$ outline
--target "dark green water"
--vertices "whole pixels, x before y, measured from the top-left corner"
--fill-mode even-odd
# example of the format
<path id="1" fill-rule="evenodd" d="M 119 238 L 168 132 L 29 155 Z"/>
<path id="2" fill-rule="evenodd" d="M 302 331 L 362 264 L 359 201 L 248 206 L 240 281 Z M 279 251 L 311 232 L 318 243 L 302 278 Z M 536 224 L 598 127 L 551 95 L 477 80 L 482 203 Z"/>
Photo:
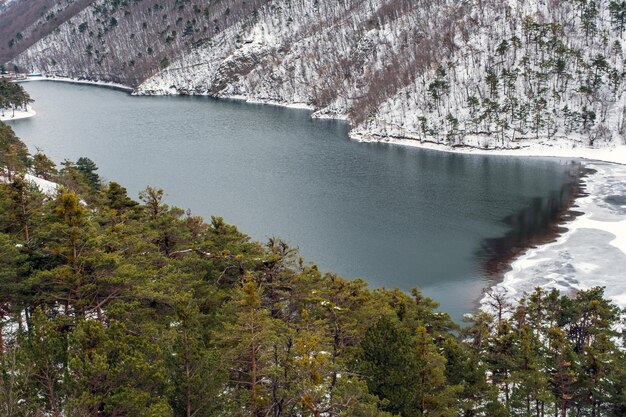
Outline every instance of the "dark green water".
<path id="1" fill-rule="evenodd" d="M 397 287 L 406 290 L 416 286 L 439 301 L 455 317 L 472 310 L 482 288 L 490 283 L 484 268 L 494 250 L 484 250 L 485 245 L 497 241 L 496 255 L 506 251 L 508 243 L 497 238 L 531 234 L 540 229 L 553 212 L 569 199 L 572 161 L 562 160 L 452 154 L 381 144 L 356 143 L 347 138 L 348 125 L 338 121 L 312 120 L 307 111 L 196 97 L 132 97 L 126 93 L 105 88 L 50 82 L 36 82 L 23 84 L 35 101 L 36 117 L 10 123 L 32 150 L 39 147 L 57 162 L 86 155 L 97 163 L 102 177 L 124 184 L 134 196 L 148 184 L 166 189 L 168 202 L 204 216 L 221 215 L 257 240 L 276 235 L 299 247 L 306 258 L 319 264 L 321 268 L 351 278 L 362 277 L 373 286 Z"/>

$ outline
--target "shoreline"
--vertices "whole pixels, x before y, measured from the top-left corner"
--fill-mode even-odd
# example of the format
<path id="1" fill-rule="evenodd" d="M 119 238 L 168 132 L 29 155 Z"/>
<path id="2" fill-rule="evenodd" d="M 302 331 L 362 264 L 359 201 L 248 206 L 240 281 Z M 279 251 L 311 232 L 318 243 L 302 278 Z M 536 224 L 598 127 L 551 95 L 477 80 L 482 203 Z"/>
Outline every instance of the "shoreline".
<path id="1" fill-rule="evenodd" d="M 574 295 L 576 292 L 598 286 L 605 287 L 605 295 L 620 307 L 626 307 L 626 282 L 623 282 L 623 272 L 626 266 L 626 166 L 619 164 L 600 162 L 584 162 L 583 166 L 584 174 L 580 179 L 580 194 L 574 199 L 571 205 L 554 225 L 554 234 L 543 242 L 533 244 L 513 257 L 507 270 L 502 273 L 488 290 L 504 295 L 507 300 L 514 303 L 525 293 L 532 292 L 537 286 L 545 290 L 558 289 L 563 294 Z M 489 311 L 488 304 L 489 298 L 485 293 L 478 302 L 478 307 Z"/>
<path id="2" fill-rule="evenodd" d="M 419 139 L 394 137 L 377 137 L 351 131 L 347 134 L 350 140 L 367 143 L 381 143 L 393 145 L 407 146 L 436 151 L 453 153 L 526 157 L 572 158 L 608 162 L 626 165 L 626 144 L 595 148 L 580 146 L 574 146 L 572 142 L 567 146 L 541 146 L 530 140 L 523 146 L 516 148 L 494 148 L 486 149 L 468 146 L 458 146 L 454 147 L 429 141 L 420 141 Z M 305 103 L 291 103 L 252 99 L 242 95 L 227 95 L 189 94 L 189 96 L 212 97 L 219 99 L 241 101 L 252 104 L 260 104 L 295 109 L 307 110 L 311 112 L 311 118 L 330 119 L 347 122 L 347 118 L 343 115 L 317 114 L 315 108 Z M 147 94 L 143 92 L 137 94 L 137 90 L 123 84 L 93 80 L 41 75 L 43 76 L 31 76 L 17 82 L 44 81 L 54 81 L 105 87 L 127 92 L 134 96 L 186 95 L 181 93 L 163 94 Z"/>
<path id="3" fill-rule="evenodd" d="M 349 139 L 359 142 L 370 143 L 383 143 L 393 145 L 407 146 L 443 152 L 486 155 L 496 155 L 520 157 L 537 157 L 576 158 L 622 164 L 626 165 L 626 144 L 611 147 L 593 148 L 580 146 L 560 147 L 553 147 L 539 146 L 531 141 L 527 142 L 527 147 L 511 148 L 495 148 L 485 149 L 467 146 L 452 147 L 430 141 L 422 141 L 410 138 L 382 137 L 366 136 L 360 133 L 348 132 Z M 317 114 L 315 108 L 305 103 L 289 103 L 252 99 L 242 95 L 227 95 L 189 94 L 189 96 L 212 97 L 219 99 L 241 101 L 252 104 L 259 104 L 311 111 L 311 118 L 330 119 L 346 122 L 347 118 L 342 115 L 335 115 Z M 159 96 L 165 94 L 136 94 L 137 90 L 123 84 L 93 80 L 81 79 L 66 77 L 43 76 L 31 76 L 17 82 L 44 81 L 54 81 L 105 87 L 127 92 L 139 96 Z M 168 95 L 185 95 L 177 93 Z"/>
<path id="4" fill-rule="evenodd" d="M 472 315 L 478 310 L 490 311 L 488 292 L 499 293 L 513 306 L 523 294 L 532 292 L 537 287 L 547 290 L 557 289 L 563 294 L 573 295 L 578 291 L 600 286 L 605 288 L 605 295 L 622 308 L 626 308 L 626 282 L 621 286 L 620 272 L 626 269 L 626 145 L 619 145 L 604 148 L 531 146 L 515 149 L 481 149 L 470 147 L 455 147 L 412 139 L 388 138 L 367 138 L 351 132 L 350 139 L 362 142 L 407 146 L 441 152 L 518 157 L 569 158 L 580 161 L 582 174 L 575 185 L 577 189 L 556 218 L 543 232 L 528 240 L 526 244 L 516 247 L 496 262 L 495 270 L 485 270 L 485 288 L 475 301 L 476 311 L 466 313 Z M 602 203 L 591 205 L 588 200 L 601 200 L 612 197 L 624 203 L 620 205 L 624 210 L 611 222 L 593 219 L 597 217 L 607 217 L 608 213 L 598 214 Z M 617 175 L 623 177 L 624 188 L 620 192 L 609 195 L 603 193 L 607 181 L 606 172 L 598 172 L 599 164 L 613 167 L 607 171 L 617 171 Z M 615 249 L 613 259 L 605 255 Z M 573 256 L 571 252 L 576 252 L 578 256 Z"/>
<path id="5" fill-rule="evenodd" d="M 503 280 L 505 275 L 512 270 L 511 264 L 529 250 L 534 249 L 555 242 L 560 236 L 568 231 L 566 225 L 585 213 L 575 210 L 576 201 L 580 198 L 588 196 L 585 188 L 584 179 L 595 171 L 586 167 L 581 163 L 577 163 L 576 172 L 571 174 L 571 181 L 563 186 L 569 190 L 568 198 L 550 217 L 540 230 L 530 231 L 527 235 L 515 237 L 508 234 L 500 238 L 487 239 L 486 251 L 494 254 L 485 263 L 485 272 L 488 278 L 497 284 Z M 499 242 L 506 242 L 508 239 L 512 244 L 500 254 L 496 253 Z M 512 215 L 502 220 L 508 226 L 516 216 Z M 525 209 L 515 214 L 522 215 L 527 214 Z"/>
<path id="6" fill-rule="evenodd" d="M 5 116 L 0 115 L 0 122 L 4 122 L 16 120 L 24 119 L 32 117 L 36 115 L 36 111 L 31 108 L 33 107 L 28 106 L 26 111 L 22 110 L 16 110 L 13 117 L 13 109 L 5 110 Z"/>
<path id="7" fill-rule="evenodd" d="M 25 79 L 16 81 L 19 83 L 25 82 L 42 81 L 64 82 L 67 83 L 88 85 L 109 88 L 126 92 L 132 93 L 134 89 L 128 86 L 121 84 L 117 83 L 94 80 L 80 79 L 76 78 L 64 77 L 56 77 L 43 75 L 41 76 L 29 76 Z"/>
<path id="8" fill-rule="evenodd" d="M 557 146 L 551 147 L 533 145 L 531 141 L 528 146 L 524 148 L 497 148 L 483 149 L 466 146 L 452 147 L 442 144 L 427 141 L 421 142 L 417 139 L 403 138 L 366 138 L 359 134 L 350 133 L 349 135 L 351 140 L 366 143 L 383 143 L 392 145 L 413 147 L 442 152 L 467 154 L 509 156 L 516 157 L 537 157 L 582 159 L 592 161 L 598 161 L 626 165 L 626 145 L 616 145 L 612 147 L 597 148 L 581 147 L 583 146 L 566 148 Z"/>
<path id="9" fill-rule="evenodd" d="M 231 95 L 215 96 L 203 94 L 201 95 L 194 95 L 196 94 L 190 96 L 207 97 L 213 97 L 219 99 L 231 100 L 238 101 L 242 101 L 246 103 L 253 104 L 269 105 L 272 106 L 283 107 L 293 109 L 307 110 L 311 112 L 315 111 L 314 107 L 305 103 L 286 103 L 267 101 L 250 99 L 245 96 L 241 95 Z"/>
<path id="10" fill-rule="evenodd" d="M 572 181 L 565 185 L 570 191 L 569 196 L 564 204 L 560 206 L 542 230 L 534 231 L 528 235 L 516 238 L 511 235 L 512 231 L 500 238 L 487 239 L 485 252 L 496 251 L 499 242 L 505 243 L 510 239 L 516 241 L 501 254 L 495 253 L 484 262 L 484 271 L 486 280 L 489 284 L 484 287 L 481 296 L 475 300 L 475 310 L 485 309 L 488 300 L 487 293 L 498 288 L 504 281 L 506 276 L 514 271 L 514 264 L 519 261 L 531 251 L 556 242 L 569 231 L 568 225 L 578 217 L 582 216 L 586 213 L 576 210 L 576 203 L 578 199 L 589 196 L 585 186 L 585 178 L 597 172 L 591 168 L 587 168 L 584 162 L 577 162 L 578 166 L 576 172 L 572 174 Z M 503 219 L 504 223 L 509 224 L 514 215 Z M 526 210 L 522 210 L 519 214 L 523 215 Z"/>

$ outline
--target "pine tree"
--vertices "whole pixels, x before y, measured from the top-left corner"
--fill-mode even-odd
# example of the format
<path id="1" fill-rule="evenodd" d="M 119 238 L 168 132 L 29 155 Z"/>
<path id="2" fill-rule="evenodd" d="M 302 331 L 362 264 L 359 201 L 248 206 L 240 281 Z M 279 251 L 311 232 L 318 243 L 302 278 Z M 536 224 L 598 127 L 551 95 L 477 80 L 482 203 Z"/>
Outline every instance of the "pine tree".
<path id="1" fill-rule="evenodd" d="M 69 339 L 69 363 L 68 376 L 70 380 L 71 394 L 68 400 L 68 417 L 133 415 L 140 417 L 165 417 L 172 416 L 172 410 L 167 401 L 167 375 L 159 347 L 142 336 L 130 331 L 121 323 L 112 320 L 108 327 L 99 321 L 89 320 L 81 320 L 77 324 Z"/>
<path id="2" fill-rule="evenodd" d="M 395 321 L 387 317 L 383 317 L 367 330 L 361 342 L 359 354 L 357 356 L 356 368 L 361 376 L 367 383 L 369 391 L 373 394 L 386 401 L 385 410 L 393 414 L 400 414 L 404 416 L 414 416 L 418 380 L 415 377 L 415 353 L 410 333 Z"/>
<path id="3" fill-rule="evenodd" d="M 545 355 L 541 341 L 528 325 L 522 325 L 517 330 L 519 349 L 514 359 L 515 363 L 511 378 L 514 384 L 511 396 L 511 416 L 529 416 L 533 415 L 539 417 L 545 414 L 545 405 L 553 403 L 553 398 L 548 385 L 548 377 L 545 372 L 546 366 Z"/>
<path id="4" fill-rule="evenodd" d="M 99 192 L 101 185 L 101 181 L 99 175 L 95 172 L 99 169 L 94 162 L 90 159 L 85 157 L 80 157 L 76 162 L 76 169 L 82 174 L 86 181 L 92 192 Z"/>
<path id="5" fill-rule="evenodd" d="M 30 164 L 29 155 L 27 148 L 17 137 L 10 126 L 0 122 L 0 168 L 4 174 L 5 173 L 8 180 L 12 182 L 13 176 L 17 173 L 24 172 Z"/>
<path id="6" fill-rule="evenodd" d="M 613 24 L 618 32 L 621 39 L 622 34 L 626 25 L 626 1 L 618 1 L 612 0 L 609 5 L 609 8 Z"/>
<path id="7" fill-rule="evenodd" d="M 577 370 L 574 352 L 569 343 L 563 330 L 557 327 L 554 327 L 549 330 L 548 337 L 549 335 L 548 363 L 550 375 L 550 384 L 555 400 L 554 415 L 559 415 L 562 417 L 567 417 L 567 412 L 574 398 L 574 394 Z"/>
<path id="8" fill-rule="evenodd" d="M 271 363 L 271 349 L 272 343 L 276 336 L 273 323 L 268 311 L 261 305 L 261 291 L 251 277 L 247 275 L 241 289 L 238 290 L 232 305 L 234 321 L 225 330 L 220 344 L 228 350 L 225 356 L 231 370 L 231 381 L 237 389 L 238 400 L 248 415 L 260 417 L 265 415 L 269 399 L 269 394 L 265 385 L 261 382 L 269 373 L 268 367 Z"/>
<path id="9" fill-rule="evenodd" d="M 23 331 L 18 334 L 19 349 L 17 353 L 18 362 L 20 366 L 18 374 L 28 375 L 27 383 L 23 388 L 26 399 L 25 408 L 35 415 L 49 415 L 53 417 L 63 417 L 66 397 L 67 367 L 67 333 L 72 329 L 72 323 L 64 316 L 51 319 L 47 317 L 43 310 L 37 308 L 34 312 L 27 332 Z"/>
<path id="10" fill-rule="evenodd" d="M 445 376 L 445 371 L 446 361 L 444 356 L 439 353 L 436 345 L 424 326 L 419 326 L 416 331 L 415 342 L 416 346 L 415 369 L 412 374 L 416 380 L 415 390 L 416 388 L 415 406 L 418 412 L 416 416 L 425 416 L 452 417 L 457 415 L 456 399 L 460 387 L 448 385 Z"/>
<path id="11" fill-rule="evenodd" d="M 48 180 L 52 180 L 58 174 L 55 163 L 49 159 L 46 155 L 38 151 L 33 157 L 32 165 L 35 176 Z"/>
<path id="12" fill-rule="evenodd" d="M 4 215 L 0 217 L 0 223 L 4 230 L 17 234 L 22 244 L 31 248 L 35 246 L 33 229 L 41 222 L 41 218 L 43 202 L 43 196 L 38 191 L 37 187 L 27 182 L 23 176 L 15 176 L 12 182 L 4 186 L 5 197 L 0 203 L 0 207 L 4 210 Z"/>
<path id="13" fill-rule="evenodd" d="M 20 302 L 20 297 L 16 296 L 21 292 L 21 282 L 28 271 L 27 256 L 10 236 L 0 232 L 0 360 L 2 362 L 5 351 L 5 345 L 4 336 L 6 327 L 16 323 L 21 319 L 20 315 L 23 307 Z"/>
<path id="14" fill-rule="evenodd" d="M 200 312 L 195 302 L 184 297 L 176 297 L 175 304 L 176 315 L 175 320 L 172 324 L 168 336 L 171 346 L 167 363 L 173 387 L 172 402 L 175 416 L 194 417 L 210 416 L 219 411 L 219 407 L 224 405 L 219 398 L 224 388 L 226 377 L 225 370 L 222 365 L 219 352 L 210 346 L 207 340 L 210 336 L 204 331 L 206 319 Z"/>

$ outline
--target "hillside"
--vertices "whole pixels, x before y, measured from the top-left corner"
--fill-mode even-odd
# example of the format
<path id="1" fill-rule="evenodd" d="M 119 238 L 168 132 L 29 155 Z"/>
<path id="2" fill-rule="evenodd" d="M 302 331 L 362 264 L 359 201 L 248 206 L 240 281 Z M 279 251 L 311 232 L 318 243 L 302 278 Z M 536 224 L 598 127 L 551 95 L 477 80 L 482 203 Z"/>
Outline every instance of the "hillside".
<path id="1" fill-rule="evenodd" d="M 385 0 L 370 2 L 358 0 L 220 1 L 207 4 L 192 1 L 138 2 L 98 0 L 13 60 L 21 69 L 56 75 L 121 82 L 135 87 L 137 94 L 200 94 L 243 97 L 251 100 L 284 104 L 306 104 L 314 109 L 317 116 L 347 118 L 353 125 L 352 137 L 359 139 L 407 138 L 453 146 L 466 145 L 484 148 L 515 148 L 530 142 L 563 146 L 611 146 L 624 143 L 626 134 L 625 49 L 626 2 L 610 0 L 533 1 L 497 0 L 475 1 Z"/>
<path id="2" fill-rule="evenodd" d="M 36 43 L 11 62 L 23 71 L 29 72 L 33 71 L 73 77 L 115 82 L 135 87 L 147 78 L 185 54 L 207 42 L 216 34 L 233 24 L 245 20 L 263 0 L 253 0 L 249 1 L 231 0 L 193 4 L 189 1 L 169 0 L 162 2 L 115 0 L 100 0 L 83 9 L 66 22 L 58 26 L 51 35 Z"/>
<path id="3" fill-rule="evenodd" d="M 70 18 L 93 2 L 95 0 L 67 0 L 63 1 L 53 0 L 33 0 L 29 1 L 9 0 L 3 0 L 0 4 L 0 63 L 3 63 L 15 57 L 28 48 L 51 33 Z"/>

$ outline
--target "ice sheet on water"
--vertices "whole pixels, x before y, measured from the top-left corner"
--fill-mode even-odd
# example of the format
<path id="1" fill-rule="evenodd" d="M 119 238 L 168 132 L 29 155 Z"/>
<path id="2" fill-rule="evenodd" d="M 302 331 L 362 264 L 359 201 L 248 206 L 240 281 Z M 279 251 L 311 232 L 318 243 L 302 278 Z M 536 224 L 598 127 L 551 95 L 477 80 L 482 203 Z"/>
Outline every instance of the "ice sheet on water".
<path id="1" fill-rule="evenodd" d="M 605 287 L 606 296 L 622 307 L 626 306 L 626 165 L 591 162 L 584 165 L 596 171 L 587 176 L 584 181 L 588 195 L 577 200 L 573 210 L 584 213 L 565 225 L 568 230 L 555 241 L 529 250 L 513 262 L 511 271 L 506 274 L 502 282 L 493 288 L 500 292 L 504 291 L 514 300 L 518 299 L 526 292 L 533 291 L 537 286 L 548 290 L 554 288 L 566 293 L 570 293 L 597 286 Z"/>

